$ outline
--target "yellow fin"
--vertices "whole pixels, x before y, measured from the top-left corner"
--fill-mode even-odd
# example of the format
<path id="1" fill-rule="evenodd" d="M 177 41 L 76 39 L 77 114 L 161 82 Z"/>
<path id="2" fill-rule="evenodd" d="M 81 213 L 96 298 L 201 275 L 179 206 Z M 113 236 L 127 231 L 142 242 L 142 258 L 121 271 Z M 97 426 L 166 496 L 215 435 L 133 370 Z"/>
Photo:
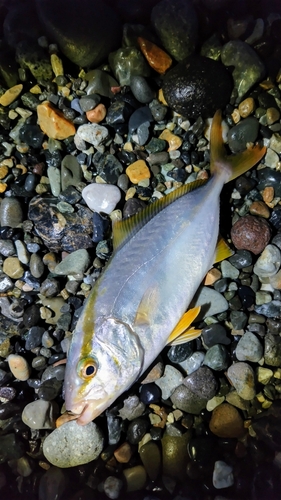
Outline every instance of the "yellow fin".
<path id="1" fill-rule="evenodd" d="M 114 250 L 121 247 L 126 241 L 137 233 L 144 225 L 165 208 L 181 197 L 205 184 L 208 181 L 205 179 L 200 179 L 193 182 L 183 185 L 166 196 L 150 204 L 138 213 L 128 218 L 121 221 L 117 221 L 113 226 L 113 246 Z"/>
<path id="2" fill-rule="evenodd" d="M 187 338 L 186 340 L 179 341 L 183 334 L 188 336 L 188 330 L 193 321 L 194 321 L 200 312 L 201 308 L 202 307 L 198 306 L 187 311 L 180 320 L 169 336 L 166 344 L 170 344 L 174 345 L 186 342 L 197 337 Z"/>
<path id="3" fill-rule="evenodd" d="M 226 151 L 223 144 L 222 133 L 222 124 L 221 111 L 217 111 L 214 116 L 211 127 L 210 138 L 210 169 L 212 174 L 224 171 L 226 172 L 226 183 L 236 178 L 246 172 L 262 159 L 266 151 L 266 147 L 255 146 L 235 155 L 226 155 Z"/>
<path id="4" fill-rule="evenodd" d="M 197 338 L 201 335 L 202 330 L 196 329 L 192 327 L 188 329 L 173 341 L 168 344 L 171 346 L 179 345 L 181 344 L 189 342 Z"/>
<path id="5" fill-rule="evenodd" d="M 151 324 L 153 320 L 152 314 L 157 310 L 159 299 L 159 292 L 157 286 L 151 286 L 146 290 L 138 307 L 135 318 L 134 323 L 135 326 L 142 326 Z"/>
<path id="6" fill-rule="evenodd" d="M 216 248 L 215 258 L 214 263 L 217 263 L 222 261 L 228 258 L 234 254 L 234 253 L 223 238 L 219 235 L 219 236 Z"/>

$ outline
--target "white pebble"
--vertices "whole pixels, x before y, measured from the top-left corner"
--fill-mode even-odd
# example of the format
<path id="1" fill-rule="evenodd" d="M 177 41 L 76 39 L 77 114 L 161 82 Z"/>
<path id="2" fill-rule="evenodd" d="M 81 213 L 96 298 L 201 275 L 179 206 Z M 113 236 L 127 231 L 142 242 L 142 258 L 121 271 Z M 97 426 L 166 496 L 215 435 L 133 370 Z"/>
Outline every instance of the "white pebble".
<path id="1" fill-rule="evenodd" d="M 31 370 L 26 360 L 26 359 L 19 355 L 15 354 L 10 354 L 7 359 L 9 366 L 10 370 L 16 379 L 20 380 L 21 381 L 25 381 L 29 378 Z"/>
<path id="2" fill-rule="evenodd" d="M 213 477 L 213 484 L 215 488 L 220 489 L 229 487 L 233 485 L 234 484 L 234 480 L 232 471 L 233 471 L 232 467 L 228 465 L 223 461 L 216 461 L 214 466 Z"/>
<path id="3" fill-rule="evenodd" d="M 82 196 L 88 207 L 92 210 L 96 212 L 103 212 L 109 214 L 114 210 L 121 197 L 121 193 L 118 187 L 114 185 L 106 184 L 102 184 L 92 183 L 85 187 L 82 192 Z"/>
<path id="4" fill-rule="evenodd" d="M 74 137 L 74 141 L 77 148 L 83 150 L 85 149 L 85 145 L 84 141 L 88 143 L 93 145 L 94 147 L 98 147 L 108 136 L 108 130 L 106 127 L 93 123 L 89 123 L 91 124 L 86 124 L 79 126 L 76 133 Z"/>
<path id="5" fill-rule="evenodd" d="M 258 259 L 254 267 L 254 273 L 261 278 L 265 278 L 270 277 L 276 274 L 280 268 L 281 260 L 281 253 L 278 247 L 274 245 L 267 245 Z"/>

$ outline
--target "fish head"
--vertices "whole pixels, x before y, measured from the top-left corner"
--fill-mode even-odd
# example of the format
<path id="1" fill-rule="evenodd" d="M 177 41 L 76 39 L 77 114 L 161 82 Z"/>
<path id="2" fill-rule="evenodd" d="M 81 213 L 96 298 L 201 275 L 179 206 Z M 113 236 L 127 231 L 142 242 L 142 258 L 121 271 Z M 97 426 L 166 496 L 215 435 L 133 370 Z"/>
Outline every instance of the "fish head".
<path id="1" fill-rule="evenodd" d="M 90 339 L 78 327 L 74 333 L 69 352 L 67 361 L 64 386 L 66 409 L 77 416 L 77 423 L 83 425 L 93 420 L 111 405 L 117 397 L 125 391 L 136 381 L 142 369 L 143 359 L 143 351 L 138 338 L 128 325 L 113 318 L 103 319 L 97 326 Z"/>

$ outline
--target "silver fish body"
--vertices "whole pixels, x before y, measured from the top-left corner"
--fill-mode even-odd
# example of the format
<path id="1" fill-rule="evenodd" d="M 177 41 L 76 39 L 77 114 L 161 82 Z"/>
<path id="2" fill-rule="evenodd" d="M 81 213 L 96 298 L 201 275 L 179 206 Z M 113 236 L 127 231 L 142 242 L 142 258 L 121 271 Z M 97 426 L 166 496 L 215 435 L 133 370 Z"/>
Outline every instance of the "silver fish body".
<path id="1" fill-rule="evenodd" d="M 213 264 L 219 229 L 219 197 L 223 186 L 229 175 L 229 170 L 218 169 L 205 184 L 177 199 L 160 211 L 117 249 L 87 300 L 74 334 L 68 357 L 65 380 L 65 393 L 66 409 L 78 415 L 78 423 L 85 424 L 100 414 L 121 394 L 131 386 L 150 365 L 167 343 L 171 333 L 187 309 L 204 276 Z"/>

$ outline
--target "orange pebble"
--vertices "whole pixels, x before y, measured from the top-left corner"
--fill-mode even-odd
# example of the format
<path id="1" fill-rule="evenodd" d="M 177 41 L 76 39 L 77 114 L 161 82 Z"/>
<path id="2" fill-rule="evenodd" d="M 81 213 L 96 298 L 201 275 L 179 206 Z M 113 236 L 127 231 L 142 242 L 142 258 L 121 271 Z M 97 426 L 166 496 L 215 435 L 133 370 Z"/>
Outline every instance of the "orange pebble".
<path id="1" fill-rule="evenodd" d="M 76 131 L 75 126 L 63 116 L 63 113 L 59 110 L 55 109 L 50 102 L 46 101 L 37 106 L 38 123 L 42 131 L 50 138 L 61 140 L 65 139 L 73 135 L 75 135 Z"/>
<path id="2" fill-rule="evenodd" d="M 106 115 L 106 107 L 103 105 L 105 104 L 99 103 L 95 108 L 91 110 L 86 112 L 87 119 L 92 123 L 99 123 L 103 121 Z"/>
<path id="3" fill-rule="evenodd" d="M 140 48 L 148 63 L 157 73 L 163 74 L 169 69 L 172 64 L 172 60 L 170 56 L 156 45 L 142 37 L 138 37 L 138 41 Z"/>

